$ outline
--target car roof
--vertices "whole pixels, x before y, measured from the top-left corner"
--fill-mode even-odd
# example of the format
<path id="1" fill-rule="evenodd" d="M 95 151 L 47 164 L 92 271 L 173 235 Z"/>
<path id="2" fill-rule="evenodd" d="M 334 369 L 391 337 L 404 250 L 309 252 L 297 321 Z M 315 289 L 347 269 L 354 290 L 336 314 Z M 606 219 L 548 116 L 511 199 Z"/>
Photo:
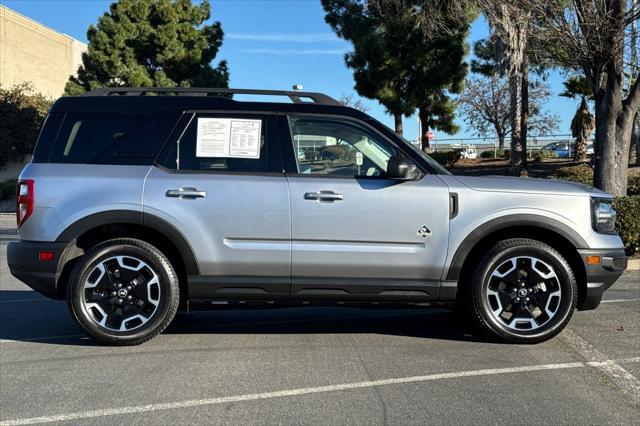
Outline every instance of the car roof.
<path id="1" fill-rule="evenodd" d="M 131 97 L 127 96 L 107 97 L 63 97 L 57 100 L 51 107 L 51 112 L 100 112 L 107 113 L 111 112 L 126 113 L 153 113 L 165 110 L 180 110 L 242 111 L 285 113 L 300 113 L 345 115 L 361 119 L 370 119 L 369 116 L 355 109 L 344 106 L 305 103 L 299 104 L 272 102 L 247 102 L 215 97 L 181 96 L 151 96 Z"/>
<path id="2" fill-rule="evenodd" d="M 98 89 L 81 96 L 59 98 L 51 107 L 51 112 L 140 113 L 154 113 L 167 110 L 197 111 L 236 111 L 292 114 L 294 113 L 346 115 L 363 120 L 371 120 L 369 116 L 362 112 L 343 105 L 337 101 L 321 93 L 241 89 L 217 89 L 193 88 L 187 89 L 129 88 Z M 237 94 L 243 94 L 287 97 L 294 103 L 274 102 L 239 101 L 231 98 Z M 311 102 L 300 100 L 303 98 L 311 99 Z M 150 96 L 149 93 L 160 93 L 156 96 Z"/>

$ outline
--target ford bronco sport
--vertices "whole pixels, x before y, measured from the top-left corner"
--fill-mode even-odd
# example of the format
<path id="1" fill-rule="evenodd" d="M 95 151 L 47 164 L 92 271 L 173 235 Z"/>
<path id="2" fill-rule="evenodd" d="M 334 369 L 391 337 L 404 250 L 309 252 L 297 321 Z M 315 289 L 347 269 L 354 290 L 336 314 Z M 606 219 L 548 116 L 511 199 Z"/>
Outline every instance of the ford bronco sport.
<path id="1" fill-rule="evenodd" d="M 318 93 L 221 89 L 117 89 L 99 89 L 80 97 L 64 97 L 55 102 L 45 122 L 32 159 L 18 178 L 17 219 L 20 240 L 8 245 L 8 261 L 12 274 L 40 293 L 55 299 L 65 299 L 76 322 L 97 340 L 113 344 L 138 344 L 159 334 L 170 324 L 177 310 L 198 304 L 255 302 L 282 303 L 338 303 L 411 304 L 456 303 L 479 330 L 508 342 L 531 343 L 547 340 L 564 328 L 575 309 L 596 309 L 604 291 L 622 274 L 627 262 L 620 237 L 614 232 L 615 215 L 609 194 L 580 184 L 527 178 L 454 176 L 418 149 L 369 116 Z M 238 101 L 236 95 L 279 96 L 290 103 Z"/>

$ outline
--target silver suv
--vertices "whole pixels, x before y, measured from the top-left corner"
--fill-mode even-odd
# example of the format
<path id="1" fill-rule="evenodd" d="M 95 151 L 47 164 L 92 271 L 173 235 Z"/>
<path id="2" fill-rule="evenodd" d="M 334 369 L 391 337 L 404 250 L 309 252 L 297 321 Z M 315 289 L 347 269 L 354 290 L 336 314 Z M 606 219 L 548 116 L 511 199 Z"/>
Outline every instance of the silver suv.
<path id="1" fill-rule="evenodd" d="M 603 292 L 622 274 L 627 262 L 620 237 L 614 231 L 615 215 L 609 194 L 579 184 L 523 178 L 454 176 L 414 146 L 371 117 L 317 93 L 220 89 L 101 89 L 80 97 L 62 97 L 51 108 L 30 164 L 23 169 L 18 182 L 17 217 L 20 240 L 8 245 L 8 261 L 12 274 L 47 297 L 67 300 L 73 319 L 95 339 L 113 344 L 137 344 L 156 336 L 168 326 L 178 309 L 224 303 L 264 302 L 269 304 L 314 303 L 430 304 L 455 303 L 479 332 L 515 343 L 541 342 L 561 332 L 575 309 L 593 309 L 599 305 Z M 236 95 L 280 96 L 293 102 L 240 102 Z"/>

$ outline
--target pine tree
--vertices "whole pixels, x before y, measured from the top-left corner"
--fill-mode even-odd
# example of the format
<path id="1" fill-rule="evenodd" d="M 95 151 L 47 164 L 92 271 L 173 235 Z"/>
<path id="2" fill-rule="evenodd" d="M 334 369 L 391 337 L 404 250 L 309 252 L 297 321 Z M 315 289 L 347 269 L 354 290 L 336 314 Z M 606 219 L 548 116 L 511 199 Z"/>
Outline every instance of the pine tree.
<path id="1" fill-rule="evenodd" d="M 469 27 L 468 21 L 451 20 L 446 26 L 450 29 L 446 34 L 438 35 L 427 35 L 423 32 L 409 29 L 408 42 L 402 47 L 406 51 L 404 68 L 408 69 L 408 82 L 407 86 L 411 103 L 418 108 L 422 131 L 421 140 L 423 149 L 429 148 L 428 130 L 435 129 L 451 134 L 458 131 L 458 127 L 454 122 L 457 105 L 451 97 L 452 93 L 461 95 L 468 68 L 465 60 L 468 50 L 466 39 Z"/>
<path id="2" fill-rule="evenodd" d="M 88 51 L 84 53 L 77 77 L 71 77 L 65 88 L 66 95 L 78 95 L 87 90 L 102 87 L 228 87 L 228 71 L 226 61 L 221 61 L 215 68 L 211 65 L 223 41 L 223 32 L 219 21 L 207 26 L 203 23 L 210 18 L 210 6 L 208 0 L 194 6 L 189 0 L 120 0 L 111 5 L 108 12 L 99 19 L 97 25 L 91 25 L 87 33 Z"/>
<path id="3" fill-rule="evenodd" d="M 396 133 L 402 134 L 402 117 L 411 115 L 415 109 L 408 101 L 406 94 L 406 70 L 402 68 L 402 51 L 398 48 L 406 32 L 403 28 L 390 28 L 391 21 L 386 20 L 363 2 L 356 0 L 321 0 L 326 13 L 325 20 L 339 36 L 353 44 L 353 51 L 344 56 L 347 66 L 353 70 L 356 92 L 362 96 L 379 101 L 394 118 Z"/>
<path id="4" fill-rule="evenodd" d="M 422 142 L 428 144 L 427 132 L 432 128 L 451 133 L 457 130 L 455 123 L 455 104 L 449 95 L 453 93 L 460 93 L 467 69 L 464 59 L 466 52 L 466 37 L 469 25 L 468 20 L 453 19 L 442 23 L 450 26 L 448 30 L 439 35 L 422 31 L 411 12 L 403 8 L 389 9 L 394 4 L 375 1 L 347 0 L 321 0 L 326 12 L 325 19 L 340 37 L 352 42 L 354 50 L 346 56 L 346 64 L 354 70 L 355 89 L 360 95 L 378 100 L 395 118 L 397 132 L 401 134 L 402 116 L 410 115 L 417 107 L 423 126 Z M 438 3 L 444 20 L 447 16 L 447 11 L 452 1 Z"/>

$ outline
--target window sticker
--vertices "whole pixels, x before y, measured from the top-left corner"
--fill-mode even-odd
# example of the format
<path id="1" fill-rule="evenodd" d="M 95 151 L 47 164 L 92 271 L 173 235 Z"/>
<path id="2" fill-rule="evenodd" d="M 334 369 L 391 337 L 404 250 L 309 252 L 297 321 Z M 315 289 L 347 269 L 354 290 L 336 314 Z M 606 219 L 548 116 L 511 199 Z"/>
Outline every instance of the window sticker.
<path id="1" fill-rule="evenodd" d="M 218 157 L 249 158 L 258 159 L 260 152 L 261 126 L 262 120 L 219 118 L 202 118 L 198 118 L 197 127 L 196 157 Z"/>
<path id="2" fill-rule="evenodd" d="M 230 148 L 229 157 L 259 158 L 261 129 L 261 120 L 240 120 L 232 119 L 231 122 Z"/>

